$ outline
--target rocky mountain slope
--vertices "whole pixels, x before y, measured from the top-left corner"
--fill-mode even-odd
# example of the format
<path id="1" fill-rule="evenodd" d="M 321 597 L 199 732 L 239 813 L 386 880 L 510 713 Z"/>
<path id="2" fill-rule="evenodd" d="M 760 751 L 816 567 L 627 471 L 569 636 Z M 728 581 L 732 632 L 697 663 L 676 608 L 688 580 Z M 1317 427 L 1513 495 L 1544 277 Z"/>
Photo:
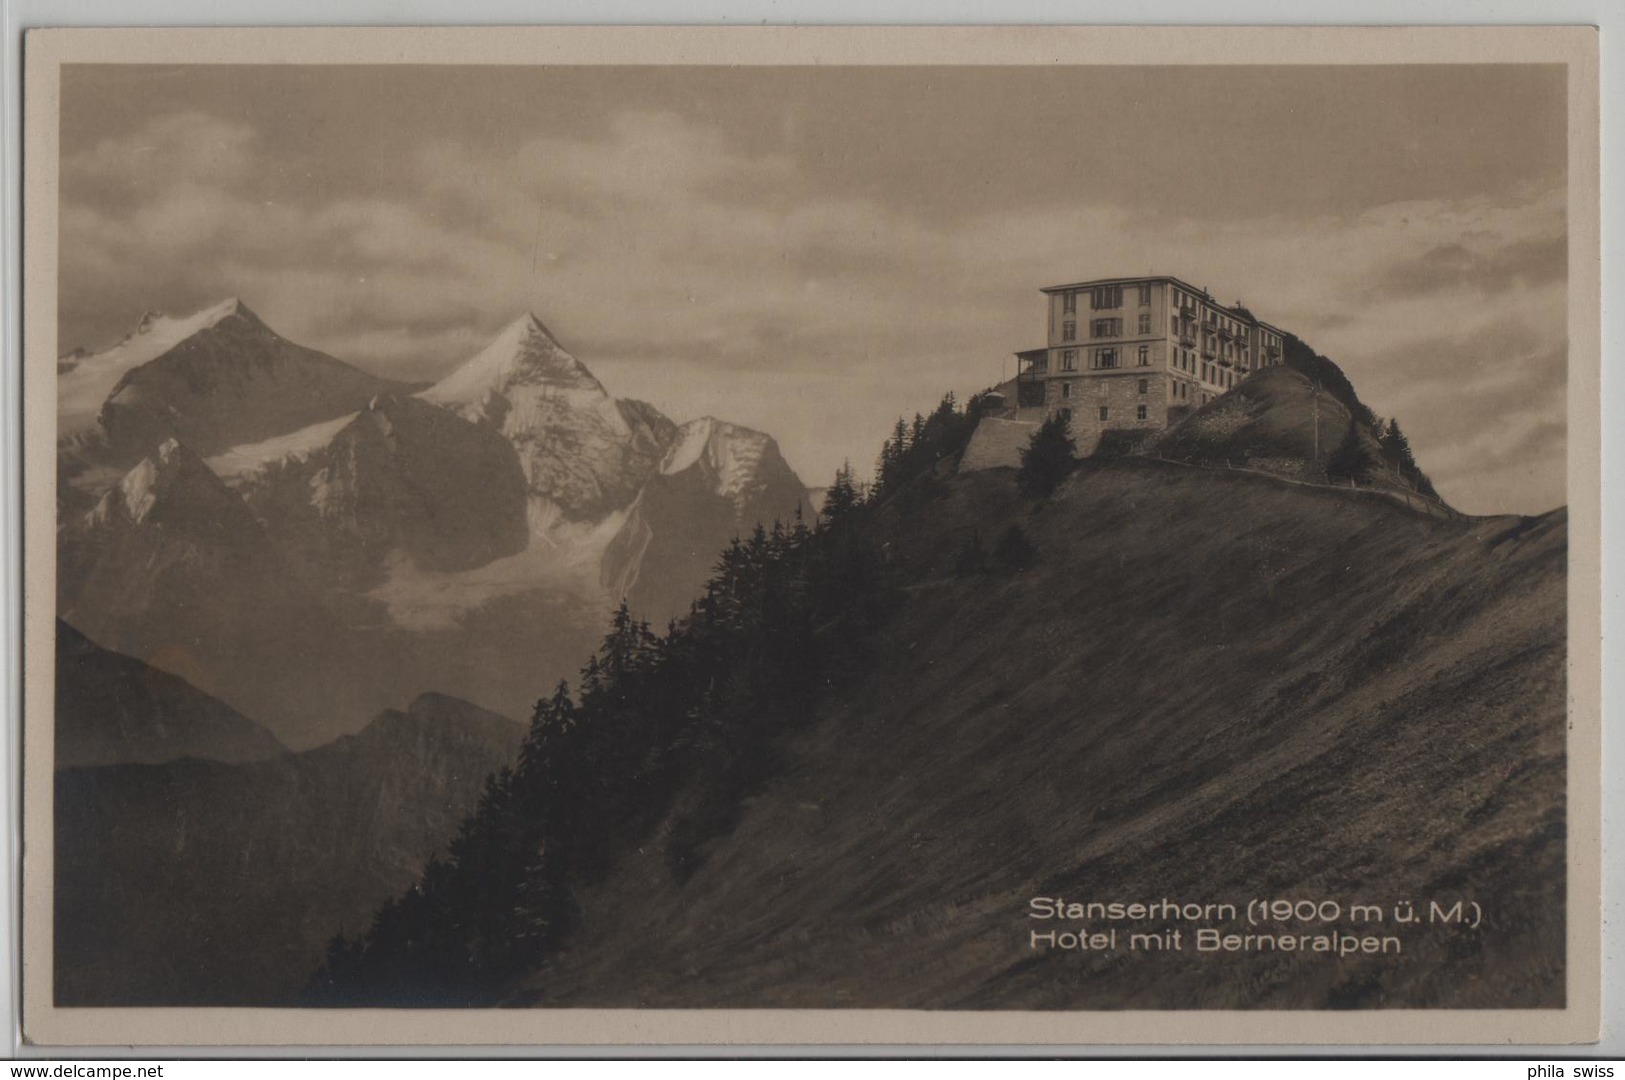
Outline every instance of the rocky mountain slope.
<path id="1" fill-rule="evenodd" d="M 242 501 L 187 446 L 170 439 L 133 467 L 85 513 L 64 520 L 59 528 L 57 615 L 105 647 L 182 676 L 201 689 L 260 719 L 286 743 L 309 745 L 315 727 L 355 706 L 366 684 L 354 677 L 343 642 L 346 634 L 323 597 L 304 582 Z"/>
<path id="2" fill-rule="evenodd" d="M 168 644 L 190 644 L 225 634 L 234 639 L 243 629 L 238 613 L 254 611 L 262 620 L 298 603 L 297 592 L 276 579 L 281 561 L 262 528 L 239 499 L 187 446 L 170 439 L 133 467 L 84 514 L 62 522 L 59 531 L 58 614 L 113 649 L 146 657 Z"/>
<path id="3" fill-rule="evenodd" d="M 116 764 L 149 764 L 189 758 L 235 763 L 276 758 L 287 751 L 270 733 L 220 701 L 194 688 L 181 679 L 129 657 L 104 649 L 59 619 L 56 625 L 56 683 L 55 764 L 58 769 Z"/>
<path id="4" fill-rule="evenodd" d="M 453 571 L 474 568 L 524 549 L 527 544 L 524 477 L 510 445 L 498 434 L 415 398 L 390 394 L 376 398 L 321 446 L 270 475 L 260 475 L 241 489 L 249 505 L 283 547 L 299 550 L 311 574 L 337 573 L 353 558 L 375 567 L 397 554 L 425 571 Z"/>
<path id="5" fill-rule="evenodd" d="M 404 712 L 386 711 L 362 732 L 311 751 L 245 764 L 191 760 L 59 770 L 56 787 L 56 1005 L 291 1004 L 333 934 L 365 924 L 375 906 L 412 882 L 433 852 L 444 851 L 462 817 L 474 808 L 487 774 L 512 763 L 523 730 L 516 723 L 453 698 L 425 694 Z"/>
<path id="6" fill-rule="evenodd" d="M 770 526 L 776 521 L 788 527 L 799 515 L 809 523 L 815 515 L 803 485 L 783 458 L 775 441 L 769 435 L 707 417 L 681 426 L 655 472 L 642 489 L 621 528 L 605 550 L 601 573 L 609 595 L 626 599 L 635 613 L 659 625 L 687 613 L 690 603 L 698 597 L 722 549 L 735 537 L 746 537 L 757 525 Z"/>
<path id="7" fill-rule="evenodd" d="M 580 361 L 565 350 L 533 313 L 514 321 L 486 348 L 421 395 L 424 400 L 499 431 L 516 449 L 527 483 L 531 532 L 541 536 L 560 523 L 596 521 L 630 503 L 652 472 L 676 427 L 649 404 L 614 399 Z"/>
<path id="8" fill-rule="evenodd" d="M 356 411 L 375 395 L 409 389 L 405 384 L 374 376 L 315 350 L 298 346 L 280 337 L 239 301 L 231 300 L 190 319 L 155 323 L 149 333 L 161 333 L 166 338 L 191 331 L 157 355 L 123 371 L 101 405 L 96 419 L 109 457 L 118 462 L 136 461 L 166 439 L 178 439 L 205 456 L 239 443 L 252 442 Z M 81 371 L 109 371 L 140 355 L 128 338 L 121 357 L 87 358 L 65 376 L 70 380 Z M 85 377 L 83 386 L 69 388 L 77 396 L 99 389 L 101 380 Z"/>

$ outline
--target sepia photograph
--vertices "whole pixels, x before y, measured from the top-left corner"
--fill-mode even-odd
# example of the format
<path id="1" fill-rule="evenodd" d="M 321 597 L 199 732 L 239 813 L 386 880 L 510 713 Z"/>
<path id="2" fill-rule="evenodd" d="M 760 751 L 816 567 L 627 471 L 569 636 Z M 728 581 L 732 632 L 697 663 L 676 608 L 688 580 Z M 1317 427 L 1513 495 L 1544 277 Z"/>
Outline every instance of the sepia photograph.
<path id="1" fill-rule="evenodd" d="M 1035 1042 L 1156 1015 L 1268 1024 L 1407 1021 L 1416 1040 L 1511 1030 L 1534 1042 L 1596 1038 L 1597 538 L 1596 40 L 1583 28 L 1483 35 L 982 29 L 959 32 L 435 32 L 54 31 L 30 34 L 27 456 L 25 1011 L 50 1038 L 97 1042 L 126 1009 L 190 1020 L 181 1041 L 213 1041 L 212 1014 L 301 1041 L 362 1009 L 391 1009 L 364 1041 L 463 1035 L 568 1042 L 576 1014 L 634 1039 L 618 1016 L 899 1017 L 890 1034 L 1021 1020 Z"/>

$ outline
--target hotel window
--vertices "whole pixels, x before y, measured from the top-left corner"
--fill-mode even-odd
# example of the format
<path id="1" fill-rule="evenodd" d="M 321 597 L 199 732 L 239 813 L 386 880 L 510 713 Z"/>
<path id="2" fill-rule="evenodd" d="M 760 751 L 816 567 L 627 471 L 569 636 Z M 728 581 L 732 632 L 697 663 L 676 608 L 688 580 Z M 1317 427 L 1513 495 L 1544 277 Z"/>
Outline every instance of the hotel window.
<path id="1" fill-rule="evenodd" d="M 1122 286 L 1100 286 L 1092 289 L 1091 304 L 1093 310 L 1110 310 L 1122 307 Z"/>
<path id="2" fill-rule="evenodd" d="M 1070 398 L 1071 394 L 1072 383 L 1069 381 L 1063 381 L 1061 384 L 1061 398 Z"/>
<path id="3" fill-rule="evenodd" d="M 1143 284 L 1138 287 L 1139 295 L 1139 302 L 1140 306 L 1148 306 L 1151 304 L 1152 292 L 1152 286 L 1149 284 Z"/>
<path id="4" fill-rule="evenodd" d="M 1063 313 L 1068 314 L 1076 313 L 1076 294 L 1071 292 L 1063 293 Z"/>
<path id="5" fill-rule="evenodd" d="M 1138 325 L 1138 333 L 1142 335 L 1147 335 L 1151 333 L 1151 316 L 1148 312 L 1139 316 Z"/>
<path id="6" fill-rule="evenodd" d="M 1141 421 L 1148 419 L 1148 407 L 1143 404 L 1137 406 L 1136 414 L 1136 418 Z"/>
<path id="7" fill-rule="evenodd" d="M 1121 336 L 1122 328 L 1122 320 L 1118 318 L 1094 319 L 1091 324 L 1091 336 L 1098 338 Z"/>
<path id="8" fill-rule="evenodd" d="M 1149 380 L 1143 378 L 1138 380 L 1137 387 L 1139 394 L 1147 394 L 1149 387 Z"/>
<path id="9" fill-rule="evenodd" d="M 1061 352 L 1060 361 L 1060 370 L 1065 371 L 1077 371 L 1077 352 L 1073 349 L 1068 349 Z"/>
<path id="10" fill-rule="evenodd" d="M 1149 366 L 1150 362 L 1150 346 L 1143 345 L 1138 347 L 1138 362 L 1139 366 Z"/>
<path id="11" fill-rule="evenodd" d="M 1099 407 L 1099 418 L 1101 421 L 1105 421 L 1109 419 L 1109 407 L 1103 405 Z"/>
<path id="12" fill-rule="evenodd" d="M 1096 369 L 1114 369 L 1119 366 L 1118 353 L 1116 349 L 1100 349 L 1095 352 L 1092 366 Z"/>
<path id="13" fill-rule="evenodd" d="M 1068 341 L 1076 339 L 1076 322 L 1069 320 L 1062 323 L 1062 339 Z"/>
<path id="14" fill-rule="evenodd" d="M 1178 333 L 1178 320 L 1177 316 L 1170 316 L 1170 333 Z"/>

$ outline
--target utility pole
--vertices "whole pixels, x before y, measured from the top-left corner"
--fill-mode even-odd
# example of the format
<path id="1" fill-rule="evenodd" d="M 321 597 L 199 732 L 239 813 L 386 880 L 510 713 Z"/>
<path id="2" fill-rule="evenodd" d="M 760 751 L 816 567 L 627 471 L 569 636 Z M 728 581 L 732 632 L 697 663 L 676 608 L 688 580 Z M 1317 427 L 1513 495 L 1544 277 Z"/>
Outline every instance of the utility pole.
<path id="1" fill-rule="evenodd" d="M 1313 418 L 1314 430 L 1313 442 L 1314 450 L 1314 461 L 1318 467 L 1320 456 L 1320 422 L 1319 399 L 1321 388 L 1318 381 L 1313 381 L 1312 386 Z"/>

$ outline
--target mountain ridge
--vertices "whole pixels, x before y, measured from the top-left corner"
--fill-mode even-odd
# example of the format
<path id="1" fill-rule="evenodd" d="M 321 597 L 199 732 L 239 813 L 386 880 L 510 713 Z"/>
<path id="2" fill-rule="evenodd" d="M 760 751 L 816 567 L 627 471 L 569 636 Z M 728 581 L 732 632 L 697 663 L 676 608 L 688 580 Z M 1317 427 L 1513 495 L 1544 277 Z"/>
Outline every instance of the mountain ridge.
<path id="1" fill-rule="evenodd" d="M 157 764 L 186 757 L 233 763 L 262 760 L 286 754 L 288 750 L 265 729 L 217 699 L 194 688 L 182 678 L 102 647 L 59 618 L 56 623 L 57 706 L 54 713 L 55 765 L 56 769 L 117 764 Z"/>
<path id="2" fill-rule="evenodd" d="M 323 597 L 299 574 L 245 503 L 185 444 L 167 439 L 154 453 L 141 459 L 88 511 L 66 520 L 58 535 L 57 614 L 102 646 L 189 679 L 194 685 L 266 725 L 286 744 L 309 743 L 311 718 L 343 713 L 349 695 L 362 689 L 346 674 L 345 629 Z"/>
<path id="3" fill-rule="evenodd" d="M 116 370 L 118 375 L 98 407 L 93 430 L 74 419 L 63 434 L 77 435 L 92 453 L 119 462 L 135 460 L 169 437 L 188 443 L 206 457 L 235 443 L 252 442 L 352 412 L 377 393 L 415 389 L 408 384 L 375 376 L 319 351 L 294 344 L 276 333 L 236 297 L 183 319 L 145 316 L 134 333 L 105 355 L 105 362 L 85 358 L 64 376 L 71 383 L 65 395 L 59 386 L 59 424 L 65 410 L 79 418 L 88 395 L 100 388 L 102 378 Z"/>
<path id="4" fill-rule="evenodd" d="M 364 924 L 374 906 L 411 882 L 431 857 L 451 843 L 458 821 L 475 807 L 487 775 L 512 763 L 524 730 L 510 719 L 444 695 L 422 695 L 405 710 L 385 710 L 361 731 L 320 747 L 264 761 L 235 764 L 197 760 L 64 769 L 57 774 L 55 1003 L 60 1006 L 288 1005 L 332 934 Z"/>

